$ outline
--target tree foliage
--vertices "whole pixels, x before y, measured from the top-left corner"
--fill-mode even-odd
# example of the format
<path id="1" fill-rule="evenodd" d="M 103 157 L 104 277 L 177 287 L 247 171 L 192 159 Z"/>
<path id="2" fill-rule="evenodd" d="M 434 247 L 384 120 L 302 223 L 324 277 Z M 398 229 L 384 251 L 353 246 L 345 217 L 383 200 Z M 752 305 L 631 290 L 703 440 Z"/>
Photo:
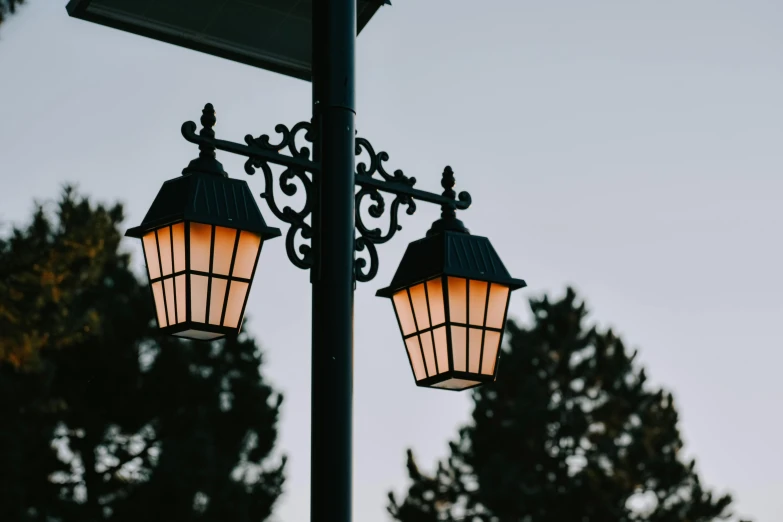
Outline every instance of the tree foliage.
<path id="1" fill-rule="evenodd" d="M 0 0 L 0 25 L 4 22 L 8 15 L 15 13 L 17 8 L 20 4 L 24 3 L 24 0 Z"/>
<path id="2" fill-rule="evenodd" d="M 270 458 L 276 438 L 276 424 L 282 399 L 260 376 L 261 353 L 254 341 L 245 335 L 218 343 L 193 343 L 156 336 L 149 289 L 129 270 L 130 257 L 120 250 L 122 208 L 96 205 L 66 189 L 52 217 L 40 206 L 27 227 L 14 229 L 7 238 L 0 239 L 0 484 L 0 521 L 93 521 L 186 520 L 255 522 L 267 519 L 282 488 L 285 459 Z"/>
<path id="3" fill-rule="evenodd" d="M 472 423 L 460 429 L 457 440 L 450 444 L 450 455 L 431 476 L 421 471 L 409 449 L 407 463 L 411 483 L 406 497 L 399 502 L 391 492 L 388 510 L 396 521 L 412 522 L 471 520 L 507 522 L 703 522 L 730 518 L 731 497 L 716 495 L 704 487 L 695 470 L 695 462 L 681 457 L 682 439 L 677 426 L 678 416 L 671 393 L 650 386 L 644 371 L 613 332 L 586 326 L 586 310 L 571 288 L 561 301 L 531 300 L 534 322 L 529 329 L 510 321 L 507 327 L 507 344 L 501 357 L 500 377 L 495 383 L 474 389 Z"/>

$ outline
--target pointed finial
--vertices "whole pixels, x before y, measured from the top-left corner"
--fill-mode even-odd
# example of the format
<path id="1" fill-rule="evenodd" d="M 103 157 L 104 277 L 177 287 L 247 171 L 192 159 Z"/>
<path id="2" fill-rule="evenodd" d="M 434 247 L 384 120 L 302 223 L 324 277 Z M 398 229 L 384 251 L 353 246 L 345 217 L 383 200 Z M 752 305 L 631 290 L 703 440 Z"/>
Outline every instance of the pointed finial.
<path id="1" fill-rule="evenodd" d="M 444 189 L 442 195 L 447 198 L 456 202 L 456 193 L 453 189 L 455 182 L 454 172 L 450 166 L 446 166 L 443 172 L 442 177 L 441 184 Z M 448 218 L 455 218 L 456 216 L 455 206 L 446 204 L 442 204 L 442 208 L 441 217 L 445 219 Z"/>
<path id="2" fill-rule="evenodd" d="M 207 103 L 202 111 L 202 115 L 200 119 L 202 126 L 200 133 L 200 136 L 208 138 L 215 138 L 215 133 L 213 128 L 216 123 L 216 114 L 213 106 L 211 103 Z M 206 157 L 204 156 L 215 157 L 215 147 L 208 144 L 201 144 L 199 148 L 201 152 L 199 156 Z"/>
<path id="3" fill-rule="evenodd" d="M 429 236 L 448 231 L 470 234 L 468 230 L 462 222 L 456 218 L 457 199 L 457 195 L 454 190 L 455 182 L 454 172 L 450 166 L 446 166 L 442 174 L 441 186 L 445 189 L 441 195 L 449 201 L 441 203 L 441 218 L 434 222 L 427 234 Z M 462 199 L 462 193 L 459 198 Z"/>
<path id="4" fill-rule="evenodd" d="M 212 144 L 203 142 L 199 144 L 199 156 L 191 162 L 183 171 L 183 175 L 199 172 L 218 175 L 224 177 L 228 177 L 220 162 L 216 160 L 216 147 Z M 216 116 L 214 108 L 211 103 L 207 103 L 203 108 L 200 120 L 202 127 L 199 133 L 202 138 L 214 139 L 215 135 L 213 128 L 216 123 Z"/>

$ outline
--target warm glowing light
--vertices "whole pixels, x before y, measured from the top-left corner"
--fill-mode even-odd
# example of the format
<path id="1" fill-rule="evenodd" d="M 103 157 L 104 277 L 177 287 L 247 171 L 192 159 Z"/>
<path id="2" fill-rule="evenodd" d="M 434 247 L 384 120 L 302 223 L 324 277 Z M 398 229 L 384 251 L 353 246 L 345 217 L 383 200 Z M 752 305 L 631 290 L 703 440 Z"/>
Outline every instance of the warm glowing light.
<path id="1" fill-rule="evenodd" d="M 508 286 L 484 281 L 450 276 L 433 278 L 424 282 L 414 284 L 391 295 L 394 307 L 416 381 L 430 383 L 425 385 L 449 389 L 464 389 L 486 381 L 488 375 L 494 378 L 510 290 Z M 437 376 L 457 372 L 452 376 L 446 375 L 446 380 Z"/>
<path id="2" fill-rule="evenodd" d="M 261 239 L 260 235 L 245 231 L 241 232 L 232 275 L 235 277 L 248 279 L 251 278 L 254 270 L 258 252 L 261 244 Z"/>
<path id="3" fill-rule="evenodd" d="M 146 233 L 142 239 L 159 327 L 166 328 L 181 325 L 174 335 L 195 339 L 214 339 L 240 327 L 249 290 L 262 242 L 261 236 L 255 233 L 201 223 L 178 222 Z"/>
<path id="4" fill-rule="evenodd" d="M 234 246 L 237 234 L 236 230 L 223 227 L 215 227 L 214 236 L 213 261 L 212 270 L 213 274 L 228 275 L 230 270 L 234 252 Z"/>

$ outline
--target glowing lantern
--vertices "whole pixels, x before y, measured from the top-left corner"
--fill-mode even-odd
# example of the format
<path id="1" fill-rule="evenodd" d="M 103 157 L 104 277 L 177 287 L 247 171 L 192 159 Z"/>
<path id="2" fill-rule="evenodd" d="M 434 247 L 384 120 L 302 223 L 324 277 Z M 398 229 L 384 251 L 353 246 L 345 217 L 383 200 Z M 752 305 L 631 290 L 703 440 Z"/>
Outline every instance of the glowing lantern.
<path id="1" fill-rule="evenodd" d="M 210 172 L 201 172 L 185 169 L 184 175 L 164 183 L 141 225 L 126 231 L 127 236 L 141 238 L 160 332 L 196 340 L 211 340 L 239 332 L 263 241 L 281 235 L 278 229 L 267 226 L 246 182 Z"/>
<path id="2" fill-rule="evenodd" d="M 526 286 L 526 282 L 511 277 L 487 238 L 470 235 L 458 219 L 437 222 L 424 238 L 409 245 L 390 286 L 377 292 L 378 296 L 391 298 L 417 386 L 462 390 L 495 380 L 510 292 Z"/>

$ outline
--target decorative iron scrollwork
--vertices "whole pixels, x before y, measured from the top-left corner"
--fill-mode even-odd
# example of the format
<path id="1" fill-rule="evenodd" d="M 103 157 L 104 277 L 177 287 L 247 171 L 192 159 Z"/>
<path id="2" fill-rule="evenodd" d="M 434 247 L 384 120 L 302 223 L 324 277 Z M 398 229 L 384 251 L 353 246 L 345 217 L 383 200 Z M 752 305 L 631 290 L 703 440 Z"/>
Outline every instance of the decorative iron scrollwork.
<path id="1" fill-rule="evenodd" d="M 364 149 L 368 154 L 370 159 L 369 164 L 362 162 L 357 163 L 356 170 L 358 175 L 370 177 L 377 173 L 381 176 L 383 180 L 390 182 L 401 183 L 412 187 L 416 182 L 415 178 L 405 176 L 401 169 L 395 170 L 392 175 L 386 171 L 383 163 L 389 160 L 389 156 L 387 152 L 383 151 L 376 153 L 374 149 L 368 140 L 359 136 L 356 140 L 355 152 L 358 157 Z"/>
<path id="2" fill-rule="evenodd" d="M 251 135 L 245 135 L 245 144 L 216 139 L 212 128 L 216 121 L 214 110 L 211 104 L 206 104 L 201 121 L 204 127 L 199 134 L 195 122 L 185 122 L 181 128 L 182 135 L 188 141 L 199 145 L 203 163 L 193 167 L 219 169 L 219 174 L 226 175 L 219 163 L 214 160 L 214 150 L 222 150 L 247 157 L 244 167 L 247 174 L 252 175 L 260 168 L 263 173 L 265 190 L 261 195 L 275 216 L 289 225 L 285 241 L 287 255 L 294 265 L 303 269 L 313 268 L 317 254 L 307 242 L 313 238 L 313 227 L 309 221 L 318 195 L 318 180 L 320 165 L 311 159 L 311 147 L 297 145 L 298 135 L 311 144 L 318 138 L 310 122 L 300 122 L 290 128 L 280 123 L 274 129 L 280 136 L 279 142 L 273 143 L 267 134 L 255 138 Z M 385 165 L 390 156 L 384 151 L 377 152 L 366 138 L 356 137 L 355 154 L 360 157 L 365 152 L 370 159 L 356 163 L 355 183 L 359 190 L 355 193 L 355 223 L 357 235 L 354 246 L 356 252 L 367 252 L 367 258 L 355 257 L 354 271 L 356 280 L 363 282 L 372 280 L 378 272 L 379 259 L 376 246 L 390 241 L 401 228 L 398 218 L 400 205 L 406 205 L 406 214 L 411 215 L 416 211 L 416 200 L 441 205 L 443 217 L 433 225 L 433 229 L 444 226 L 455 227 L 456 211 L 468 208 L 472 202 L 468 192 L 455 193 L 453 172 L 447 167 L 443 174 L 442 184 L 445 190 L 441 195 L 413 188 L 417 179 L 405 175 L 402 170 L 387 171 Z M 300 183 L 304 193 L 304 204 L 299 211 L 281 204 L 276 200 L 272 164 L 285 167 L 278 179 L 279 190 L 286 196 L 291 197 L 297 195 Z M 380 228 L 368 226 L 362 216 L 362 203 L 368 196 L 371 202 L 366 211 L 371 219 L 380 219 L 387 212 L 383 192 L 395 195 L 390 207 L 388 227 L 385 232 Z M 296 246 L 297 234 L 305 243 Z"/>
<path id="3" fill-rule="evenodd" d="M 456 210 L 470 207 L 472 197 L 466 192 L 462 192 L 458 195 L 453 191 L 454 183 L 453 172 L 449 166 L 444 170 L 442 184 L 444 192 L 439 195 L 415 189 L 416 178 L 405 176 L 401 170 L 396 170 L 391 174 L 385 170 L 384 163 L 389 160 L 389 155 L 383 151 L 376 153 L 369 141 L 363 138 L 356 138 L 356 155 L 359 156 L 365 150 L 369 156 L 369 162 L 357 162 L 355 178 L 359 190 L 355 196 L 355 220 L 358 236 L 355 240 L 355 252 L 367 252 L 367 257 L 355 257 L 354 271 L 356 280 L 362 282 L 370 281 L 378 274 L 379 262 L 376 245 L 388 242 L 402 228 L 398 221 L 399 205 L 407 205 L 406 213 L 411 216 L 416 210 L 416 199 L 441 205 L 443 219 L 454 218 Z M 380 228 L 370 228 L 364 221 L 361 204 L 364 198 L 369 197 L 372 202 L 366 210 L 371 218 L 380 219 L 386 211 L 386 204 L 381 191 L 396 195 L 391 205 L 388 230 L 384 233 Z M 372 177 L 376 174 L 382 179 Z"/>
<path id="4" fill-rule="evenodd" d="M 360 156 L 364 150 L 369 156 L 369 162 L 359 161 L 356 165 L 356 173 L 357 181 L 373 179 L 373 175 L 377 174 L 382 180 L 380 184 L 364 185 L 357 183 L 361 188 L 355 195 L 355 216 L 356 228 L 359 235 L 355 241 L 355 251 L 360 252 L 367 250 L 368 258 L 356 257 L 354 270 L 356 280 L 362 282 L 370 281 L 376 276 L 379 266 L 379 261 L 376 245 L 388 242 L 402 228 L 398 221 L 399 205 L 406 205 L 406 214 L 411 215 L 416 211 L 416 205 L 411 195 L 394 191 L 388 188 L 397 185 L 410 188 L 416 184 L 416 178 L 405 176 L 402 170 L 396 170 L 390 174 L 385 168 L 384 163 L 389 160 L 389 155 L 384 151 L 377 152 L 366 138 L 357 137 L 355 148 L 356 155 Z M 385 233 L 379 228 L 371 228 L 363 221 L 361 203 L 368 196 L 372 202 L 367 211 L 370 217 L 377 219 L 382 217 L 386 209 L 386 203 L 381 191 L 396 193 L 391 205 L 388 229 Z"/>
<path id="5" fill-rule="evenodd" d="M 355 260 L 355 276 L 357 281 L 364 282 L 372 280 L 377 273 L 379 264 L 376 245 L 388 242 L 402 227 L 398 223 L 398 214 L 400 205 L 407 205 L 406 213 L 411 216 L 416 210 L 416 203 L 410 196 L 403 194 L 396 195 L 391 205 L 388 231 L 384 234 L 380 228 L 371 229 L 364 224 L 361 211 L 361 202 L 368 195 L 373 202 L 366 211 L 373 218 L 381 218 L 385 212 L 386 207 L 384 199 L 377 188 L 363 187 L 355 194 L 356 228 L 360 235 L 356 238 L 355 249 L 360 252 L 367 249 L 369 256 L 369 268 L 366 259 L 358 257 Z"/>
<path id="6" fill-rule="evenodd" d="M 292 198 L 298 191 L 298 185 L 293 181 L 298 180 L 304 189 L 305 203 L 298 212 L 289 206 L 281 208 L 275 198 L 273 175 L 269 160 L 259 155 L 249 156 L 245 164 L 245 172 L 252 176 L 257 168 L 262 168 L 265 184 L 265 191 L 259 195 L 266 200 L 271 211 L 278 219 L 289 224 L 285 242 L 287 255 L 294 265 L 302 269 L 309 269 L 314 265 L 312 247 L 305 243 L 296 248 L 296 237 L 298 233 L 304 241 L 312 239 L 312 227 L 306 221 L 311 214 L 316 188 L 304 169 L 288 165 L 280 175 L 278 184 L 282 193 Z M 308 122 L 299 122 L 290 129 L 282 124 L 278 124 L 274 130 L 283 136 L 278 143 L 271 143 L 267 134 L 254 138 L 250 135 L 245 135 L 245 141 L 249 146 L 278 153 L 286 148 L 292 157 L 309 160 L 311 152 L 307 146 L 298 147 L 296 143 L 297 135 L 302 132 L 304 140 L 313 143 L 312 125 Z"/>
<path id="7" fill-rule="evenodd" d="M 303 138 L 308 142 L 313 143 L 313 130 L 310 122 L 299 122 L 293 126 L 290 130 L 283 124 L 277 124 L 274 131 L 282 135 L 280 143 L 274 144 L 270 143 L 270 137 L 265 134 L 258 137 L 254 138 L 249 134 L 245 136 L 245 141 L 248 145 L 279 152 L 286 148 L 292 157 L 301 158 L 309 160 L 311 152 L 309 147 L 297 147 L 296 142 L 297 135 L 301 132 L 304 132 Z"/>
<path id="8" fill-rule="evenodd" d="M 245 138 L 246 145 L 217 139 L 212 128 L 216 122 L 215 112 L 212 104 L 206 104 L 201 120 L 204 127 L 200 133 L 196 134 L 197 125 L 191 121 L 183 123 L 181 130 L 183 137 L 190 142 L 198 144 L 200 149 L 211 151 L 213 158 L 215 149 L 223 150 L 248 157 L 244 167 L 247 174 L 253 175 L 258 168 L 262 169 L 266 189 L 261 195 L 267 202 L 272 213 L 280 220 L 290 225 L 286 235 L 286 251 L 289 258 L 295 266 L 304 269 L 312 268 L 313 262 L 312 247 L 305 243 L 296 248 L 296 237 L 298 233 L 304 241 L 312 239 L 312 227 L 307 221 L 311 214 L 316 188 L 314 183 L 307 173 L 318 176 L 318 165 L 310 159 L 311 149 L 305 146 L 298 147 L 296 141 L 300 133 L 305 141 L 312 143 L 314 139 L 312 125 L 308 122 L 299 122 L 290 129 L 281 123 L 275 127 L 275 131 L 282 135 L 279 143 L 271 143 L 268 134 L 255 138 L 248 134 Z M 273 173 L 270 164 L 280 165 L 286 168 L 279 176 L 279 187 L 283 194 L 290 197 L 299 192 L 295 180 L 299 181 L 304 189 L 305 203 L 298 212 L 289 206 L 280 207 L 275 197 Z M 287 150 L 291 156 L 279 153 L 283 150 Z"/>

